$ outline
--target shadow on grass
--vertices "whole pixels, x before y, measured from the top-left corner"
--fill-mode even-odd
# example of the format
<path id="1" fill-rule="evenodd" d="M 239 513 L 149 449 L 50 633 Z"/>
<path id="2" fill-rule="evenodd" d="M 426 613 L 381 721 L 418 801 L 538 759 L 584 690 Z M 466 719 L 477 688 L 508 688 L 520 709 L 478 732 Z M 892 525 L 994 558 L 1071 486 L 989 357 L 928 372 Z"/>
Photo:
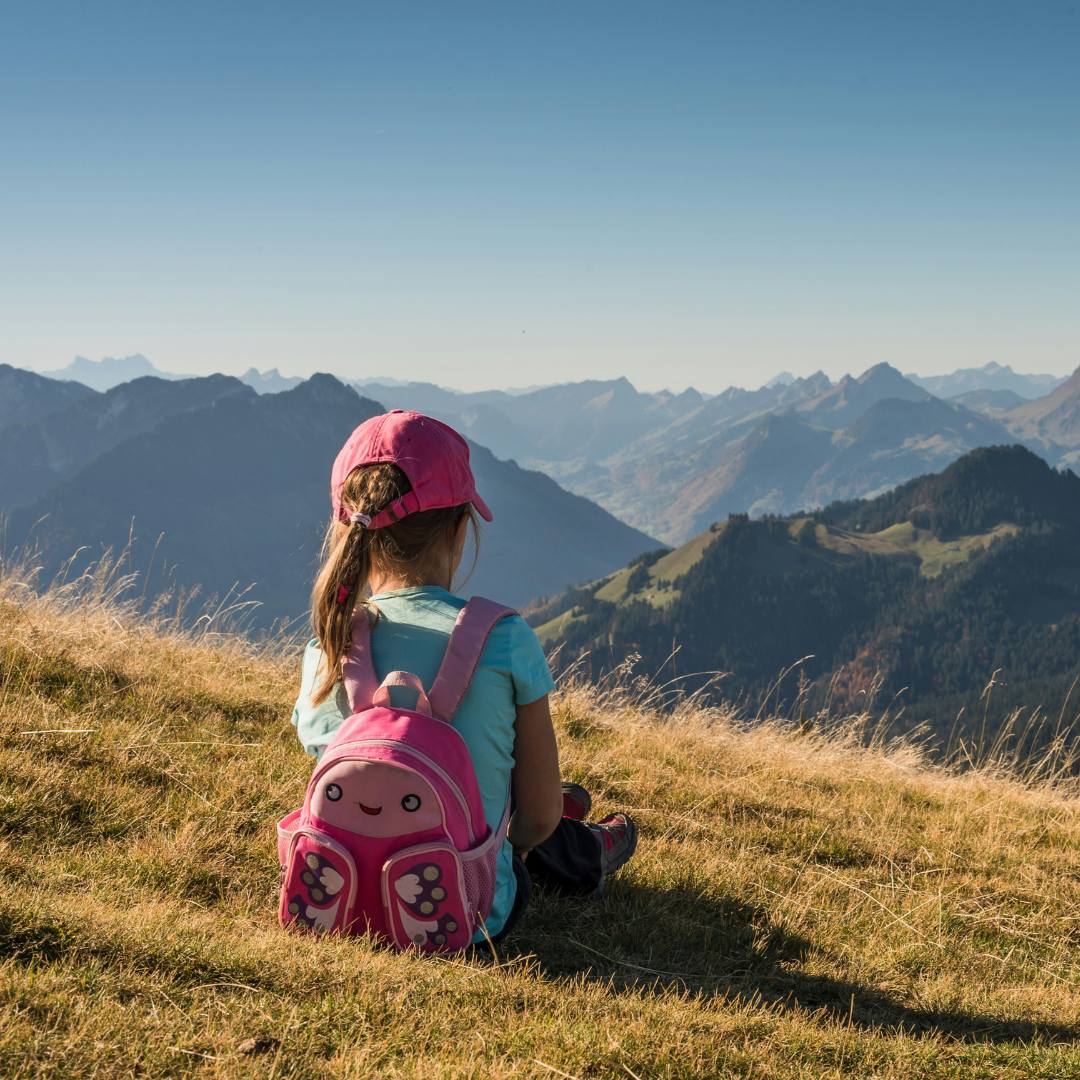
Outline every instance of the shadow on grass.
<path id="1" fill-rule="evenodd" d="M 776 925 L 763 908 L 733 900 L 719 901 L 683 889 L 655 890 L 619 883 L 604 902 L 595 903 L 537 893 L 521 925 L 495 948 L 500 959 L 531 954 L 545 976 L 599 982 L 613 993 L 685 994 L 802 1015 L 822 1025 L 843 1024 L 868 1032 L 938 1035 L 959 1042 L 1026 1043 L 1037 1041 L 1071 1044 L 1080 1040 L 1080 1031 L 1070 1026 L 1031 1022 L 969 1012 L 922 1009 L 905 1004 L 880 989 L 848 980 L 805 974 L 799 969 L 815 953 L 815 944 Z M 215 963 L 199 956 L 183 958 L 151 947 L 130 948 L 117 941 L 86 942 L 81 926 L 0 908 L 0 959 L 25 964 L 57 963 L 75 955 L 111 964 L 122 958 L 125 967 L 168 972 L 174 981 L 228 979 L 271 991 L 283 990 L 250 964 Z"/>
<path id="2" fill-rule="evenodd" d="M 803 974 L 799 969 L 815 950 L 814 942 L 786 931 L 771 920 L 765 909 L 733 899 L 719 901 L 682 889 L 656 890 L 619 882 L 604 901 L 596 903 L 537 892 L 521 924 L 496 949 L 502 957 L 533 953 L 542 971 L 550 977 L 595 980 L 611 987 L 612 992 L 639 991 L 686 993 L 796 1012 L 825 1024 L 841 1022 L 866 1031 L 901 1032 L 910 1035 L 935 1034 L 961 1042 L 1080 1042 L 1080 1030 L 1070 1026 L 1038 1023 L 959 1011 L 922 1009 L 901 1002 L 880 989 L 853 981 Z"/>

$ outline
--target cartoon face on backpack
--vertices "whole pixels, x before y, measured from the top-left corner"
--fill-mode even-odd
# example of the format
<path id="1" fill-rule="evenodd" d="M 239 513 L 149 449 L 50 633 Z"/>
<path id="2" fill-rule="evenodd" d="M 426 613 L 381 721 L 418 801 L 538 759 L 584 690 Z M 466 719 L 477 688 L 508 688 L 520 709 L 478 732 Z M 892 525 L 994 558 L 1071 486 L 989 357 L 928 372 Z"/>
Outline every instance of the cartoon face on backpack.
<path id="1" fill-rule="evenodd" d="M 403 836 L 439 827 L 443 824 L 442 812 L 435 792 L 422 777 L 404 768 L 384 763 L 356 760 L 344 760 L 324 773 L 311 797 L 310 808 L 312 814 L 322 821 L 356 834 L 371 837 Z"/>

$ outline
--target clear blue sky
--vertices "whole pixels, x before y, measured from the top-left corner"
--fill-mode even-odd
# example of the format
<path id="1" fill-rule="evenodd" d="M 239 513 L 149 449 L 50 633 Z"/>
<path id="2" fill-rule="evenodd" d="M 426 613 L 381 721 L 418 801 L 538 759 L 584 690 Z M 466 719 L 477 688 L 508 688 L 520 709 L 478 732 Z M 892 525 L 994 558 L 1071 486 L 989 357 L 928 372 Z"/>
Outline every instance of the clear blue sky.
<path id="1" fill-rule="evenodd" d="M 200 372 L 278 366 L 287 374 L 395 375 L 470 389 L 625 375 L 644 389 L 757 385 L 778 371 L 857 373 L 881 359 L 922 375 L 995 360 L 1025 371 L 1069 372 L 1080 357 L 1080 1 L 998 3 L 656 3 L 240 3 L 41 3 L 5 4 L 0 19 L 0 361 L 48 370 L 81 355 L 144 353 L 163 370 Z"/>

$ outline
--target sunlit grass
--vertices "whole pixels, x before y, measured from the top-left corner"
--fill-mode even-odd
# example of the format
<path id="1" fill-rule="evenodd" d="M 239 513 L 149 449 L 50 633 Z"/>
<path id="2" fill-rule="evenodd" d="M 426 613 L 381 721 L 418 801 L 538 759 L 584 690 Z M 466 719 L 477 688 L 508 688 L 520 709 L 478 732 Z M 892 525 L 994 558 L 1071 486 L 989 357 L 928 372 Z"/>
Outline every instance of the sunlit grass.
<path id="1" fill-rule="evenodd" d="M 277 928 L 275 821 L 299 803 L 310 767 L 288 723 L 300 665 L 298 653 L 207 631 L 193 637 L 166 620 L 141 621 L 105 586 L 39 597 L 7 576 L 0 612 L 0 1076 L 130 1075 L 672 1077 L 720 1076 L 1063 1077 L 1080 1071 L 1080 867 L 1075 788 L 1050 766 L 1019 780 L 1018 764 L 987 753 L 978 769 L 933 766 L 913 743 L 875 743 L 868 717 L 822 722 L 804 733 L 781 720 L 747 724 L 729 710 L 677 705 L 662 718 L 642 688 L 564 686 L 555 708 L 565 774 L 595 792 L 597 813 L 628 808 L 641 824 L 640 852 L 596 904 L 542 895 L 498 952 L 443 960 L 397 955 L 364 940 L 312 941 Z"/>

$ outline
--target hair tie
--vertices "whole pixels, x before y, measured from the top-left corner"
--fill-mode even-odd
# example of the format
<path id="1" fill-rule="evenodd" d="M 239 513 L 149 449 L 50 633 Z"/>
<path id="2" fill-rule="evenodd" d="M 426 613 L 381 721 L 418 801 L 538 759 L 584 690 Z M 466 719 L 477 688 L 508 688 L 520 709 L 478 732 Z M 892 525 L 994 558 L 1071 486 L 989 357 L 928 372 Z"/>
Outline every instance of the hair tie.
<path id="1" fill-rule="evenodd" d="M 345 603 L 350 591 L 345 585 L 340 585 L 337 597 L 337 603 L 341 604 Z"/>
<path id="2" fill-rule="evenodd" d="M 372 517 L 358 511 L 354 511 L 350 515 L 349 519 L 351 523 L 357 523 L 366 529 L 370 526 Z"/>

